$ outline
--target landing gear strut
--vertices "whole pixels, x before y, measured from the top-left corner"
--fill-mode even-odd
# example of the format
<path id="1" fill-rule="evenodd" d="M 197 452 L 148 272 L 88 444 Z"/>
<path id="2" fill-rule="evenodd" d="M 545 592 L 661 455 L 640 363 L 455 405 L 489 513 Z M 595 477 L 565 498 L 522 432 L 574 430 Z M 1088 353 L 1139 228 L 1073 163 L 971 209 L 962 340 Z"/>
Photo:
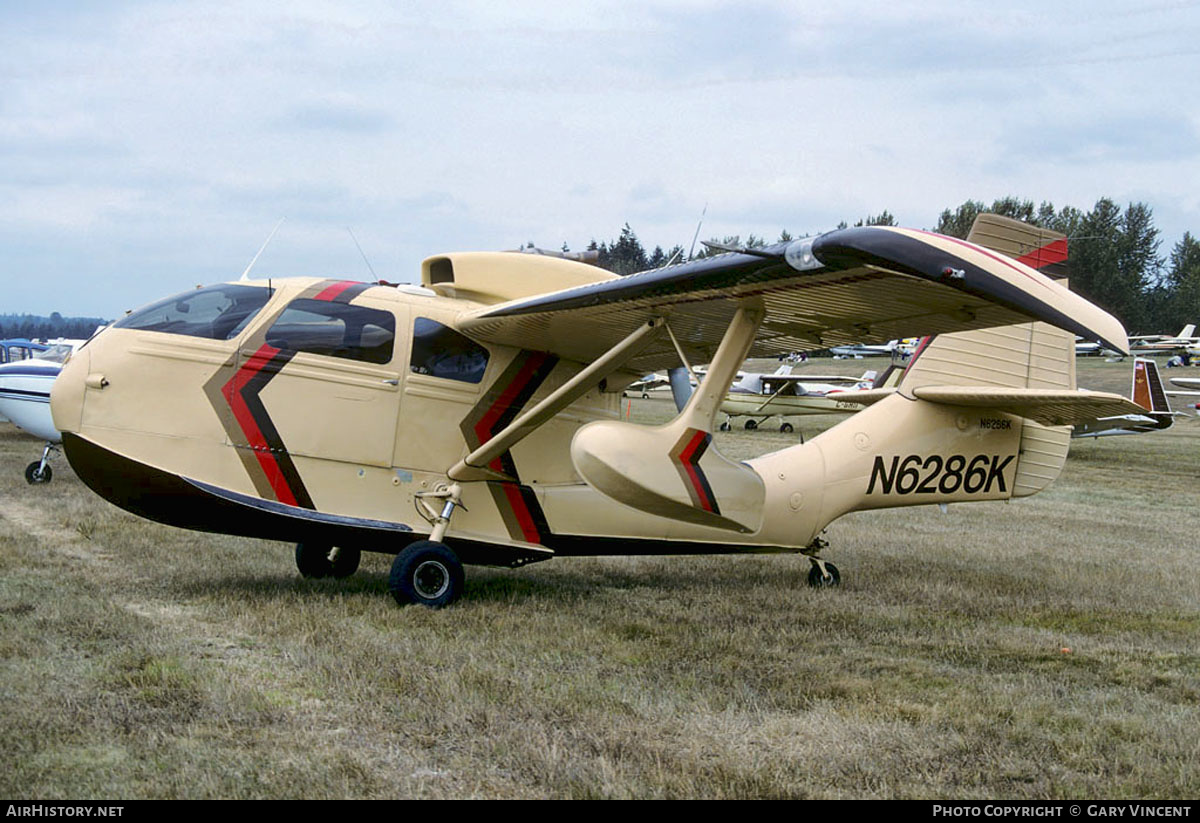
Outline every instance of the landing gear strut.
<path id="1" fill-rule="evenodd" d="M 808 582 L 811 587 L 818 588 L 824 588 L 840 586 L 841 580 L 839 570 L 833 563 L 827 562 L 818 556 L 821 550 L 828 547 L 829 543 L 817 535 L 801 553 L 808 557 L 812 565 L 808 577 Z"/>
<path id="2" fill-rule="evenodd" d="M 418 512 L 432 527 L 430 539 L 411 543 L 395 557 L 389 577 L 389 590 L 399 605 L 413 603 L 437 609 L 449 605 L 460 597 L 464 588 L 465 573 L 461 562 L 453 551 L 442 542 L 456 507 L 465 508 L 461 501 L 461 487 L 455 483 L 435 491 L 416 493 L 415 502 Z M 444 501 L 440 510 L 429 504 L 430 499 Z"/>

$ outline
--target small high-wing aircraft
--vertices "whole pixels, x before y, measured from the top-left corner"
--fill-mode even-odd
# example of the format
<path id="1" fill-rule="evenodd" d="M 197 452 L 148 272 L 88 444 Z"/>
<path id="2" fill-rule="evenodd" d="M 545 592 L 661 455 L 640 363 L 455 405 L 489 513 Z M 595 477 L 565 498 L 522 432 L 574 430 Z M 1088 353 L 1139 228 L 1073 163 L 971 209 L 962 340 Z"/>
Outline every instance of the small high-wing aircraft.
<path id="1" fill-rule="evenodd" d="M 727 419 L 720 426 L 721 430 L 728 430 L 732 427 L 731 418 L 746 416 L 744 425 L 747 430 L 757 429 L 764 421 L 772 417 L 781 417 L 780 431 L 786 433 L 794 431 L 794 425 L 785 419 L 790 416 L 848 413 L 853 413 L 861 409 L 859 405 L 844 400 L 842 396 L 861 389 L 875 388 L 876 372 L 870 369 L 860 377 L 821 375 L 791 375 L 791 366 L 783 365 L 773 374 L 754 373 L 745 375 L 732 385 L 720 407 Z"/>
<path id="2" fill-rule="evenodd" d="M 854 227 L 619 278 L 590 265 L 548 256 L 504 253 L 443 254 L 423 261 L 420 288 L 305 278 L 227 283 L 182 293 L 135 311 L 97 335 L 68 361 L 51 394 L 54 419 L 73 470 L 97 493 L 134 513 L 185 528 L 298 542 L 295 556 L 302 575 L 342 577 L 355 571 L 362 549 L 396 554 L 388 586 L 396 600 L 441 607 L 461 595 L 464 563 L 516 566 L 557 556 L 797 551 L 811 559 L 810 584 L 836 584 L 838 569 L 820 557 L 822 529 L 847 512 L 893 506 L 1007 499 L 1036 493 L 1058 476 L 1076 420 L 1140 410 L 1120 395 L 1080 392 L 1074 387 L 1074 333 L 1126 351 L 1126 332 L 1116 319 L 1024 263 L 971 242 L 895 227 Z M 894 392 L 806 443 L 742 462 L 721 455 L 712 436 L 720 404 L 744 359 L 868 342 L 937 334 Z M 710 369 L 674 420 L 648 427 L 620 419 L 622 389 L 650 371 L 706 362 Z"/>
<path id="3" fill-rule="evenodd" d="M 1189 324 L 1184 326 L 1176 336 L 1162 335 L 1141 335 L 1129 338 L 1131 345 L 1131 352 L 1140 355 L 1166 355 L 1173 354 L 1181 350 L 1194 350 L 1200 346 L 1200 337 L 1195 336 L 1196 324 Z"/>
<path id="4" fill-rule="evenodd" d="M 834 346 L 829 349 L 835 359 L 851 358 L 856 359 L 873 356 L 898 356 L 905 358 L 911 355 L 912 347 L 897 338 L 882 344 L 868 344 L 858 343 L 842 346 Z"/>

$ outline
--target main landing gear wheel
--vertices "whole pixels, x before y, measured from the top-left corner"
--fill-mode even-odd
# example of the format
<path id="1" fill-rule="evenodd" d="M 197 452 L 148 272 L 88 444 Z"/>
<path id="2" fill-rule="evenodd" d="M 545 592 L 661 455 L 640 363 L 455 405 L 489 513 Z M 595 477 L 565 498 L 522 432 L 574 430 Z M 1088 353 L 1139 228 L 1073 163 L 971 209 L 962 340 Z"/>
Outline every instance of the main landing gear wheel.
<path id="1" fill-rule="evenodd" d="M 751 419 L 747 419 L 744 424 L 745 430 L 753 430 L 757 429 L 758 425 L 756 420 Z"/>
<path id="2" fill-rule="evenodd" d="M 361 553 L 358 548 L 334 547 L 327 544 L 313 543 L 302 543 L 296 545 L 295 556 L 297 568 L 303 577 L 316 579 L 333 577 L 338 579 L 348 577 L 356 571 L 360 563 Z"/>
<path id="3" fill-rule="evenodd" d="M 43 465 L 43 461 L 37 460 L 29 464 L 25 470 L 25 478 L 28 483 L 33 485 L 49 483 L 52 478 L 52 468 L 47 464 Z"/>
<path id="4" fill-rule="evenodd" d="M 443 544 L 430 541 L 419 541 L 411 544 L 398 554 L 393 563 L 389 579 L 389 589 L 399 605 L 414 603 L 433 608 L 440 608 L 451 604 L 461 596 L 464 586 L 465 575 L 462 564 L 452 550 Z"/>
<path id="5" fill-rule="evenodd" d="M 794 431 L 794 427 L 791 423 L 785 422 L 780 425 L 780 432 L 785 433 L 790 433 Z"/>
<path id="6" fill-rule="evenodd" d="M 813 561 L 808 577 L 808 582 L 811 587 L 818 588 L 836 587 L 840 585 L 840 572 L 834 564 L 827 562 L 824 563 L 825 572 L 823 573 L 820 565 Z"/>

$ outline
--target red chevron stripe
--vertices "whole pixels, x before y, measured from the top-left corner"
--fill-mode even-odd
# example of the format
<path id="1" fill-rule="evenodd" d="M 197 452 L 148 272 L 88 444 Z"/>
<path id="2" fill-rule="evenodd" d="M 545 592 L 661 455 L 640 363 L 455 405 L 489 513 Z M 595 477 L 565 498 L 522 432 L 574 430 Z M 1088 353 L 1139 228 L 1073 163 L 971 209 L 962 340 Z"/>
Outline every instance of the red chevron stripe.
<path id="1" fill-rule="evenodd" d="M 497 421 L 507 408 L 511 406 L 515 399 L 529 382 L 545 359 L 545 355 L 533 355 L 528 358 L 515 377 L 497 398 L 473 428 L 481 446 L 490 440 L 494 433 L 493 428 Z M 504 472 L 498 456 L 488 466 L 494 470 Z"/>
<path id="2" fill-rule="evenodd" d="M 340 281 L 329 286 L 316 295 L 314 299 L 326 301 L 333 301 L 343 292 L 347 289 L 358 284 L 354 281 Z"/>
<path id="3" fill-rule="evenodd" d="M 220 390 L 228 403 L 254 454 L 279 502 L 295 506 L 300 505 L 287 482 L 266 438 L 245 401 L 241 391 L 281 350 L 265 344 L 249 358 Z"/>
<path id="4" fill-rule="evenodd" d="M 530 543 L 538 544 L 542 543 L 542 537 L 534 521 L 531 513 L 522 495 L 519 485 L 515 483 L 503 483 L 503 491 L 517 520 L 525 540 Z"/>
<path id="5" fill-rule="evenodd" d="M 714 502 L 707 492 L 706 485 L 702 479 L 696 455 L 697 450 L 707 441 L 707 434 L 703 431 L 696 431 L 695 435 L 680 454 L 680 459 L 696 492 L 702 508 L 710 512 L 714 511 Z"/>

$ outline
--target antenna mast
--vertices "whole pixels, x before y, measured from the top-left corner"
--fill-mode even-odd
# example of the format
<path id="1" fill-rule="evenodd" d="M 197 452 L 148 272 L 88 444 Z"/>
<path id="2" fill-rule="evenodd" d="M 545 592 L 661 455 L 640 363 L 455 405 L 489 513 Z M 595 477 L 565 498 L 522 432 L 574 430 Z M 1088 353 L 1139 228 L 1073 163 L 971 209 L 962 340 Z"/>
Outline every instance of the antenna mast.
<path id="1" fill-rule="evenodd" d="M 245 281 L 249 279 L 248 275 L 250 271 L 255 264 L 282 224 L 287 219 L 284 216 L 276 225 L 252 259 L 238 280 Z"/>

